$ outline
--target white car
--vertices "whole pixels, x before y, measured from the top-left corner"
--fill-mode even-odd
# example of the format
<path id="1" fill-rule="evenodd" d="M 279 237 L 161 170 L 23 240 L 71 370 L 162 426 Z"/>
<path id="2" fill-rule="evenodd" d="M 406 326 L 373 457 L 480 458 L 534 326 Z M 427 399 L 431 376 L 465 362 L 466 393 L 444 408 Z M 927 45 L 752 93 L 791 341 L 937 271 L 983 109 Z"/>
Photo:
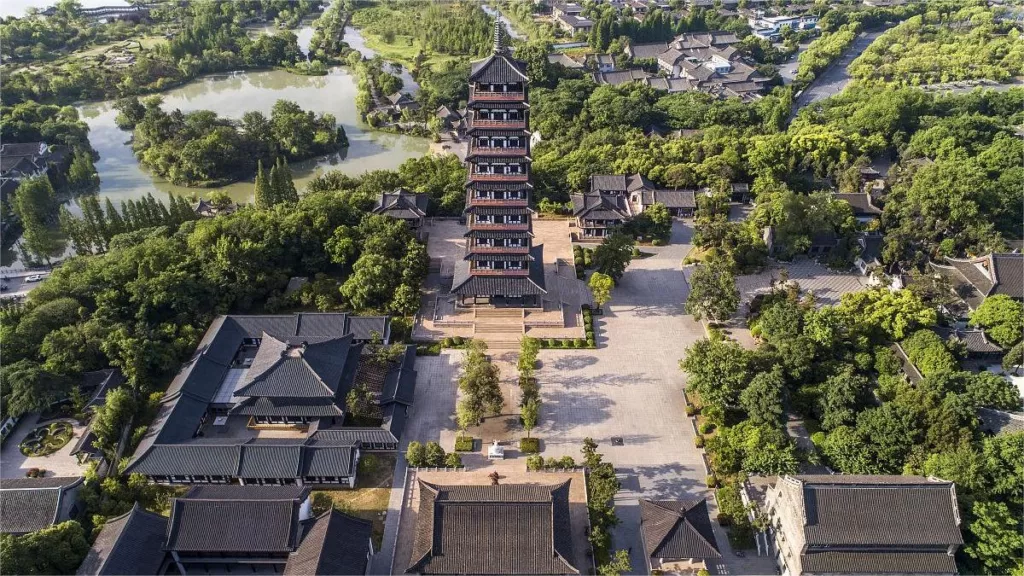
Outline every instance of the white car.
<path id="1" fill-rule="evenodd" d="M 32 275 L 25 277 L 24 281 L 27 283 L 36 282 L 42 281 L 45 277 L 44 275 L 38 274 L 34 274 L 36 275 Z"/>

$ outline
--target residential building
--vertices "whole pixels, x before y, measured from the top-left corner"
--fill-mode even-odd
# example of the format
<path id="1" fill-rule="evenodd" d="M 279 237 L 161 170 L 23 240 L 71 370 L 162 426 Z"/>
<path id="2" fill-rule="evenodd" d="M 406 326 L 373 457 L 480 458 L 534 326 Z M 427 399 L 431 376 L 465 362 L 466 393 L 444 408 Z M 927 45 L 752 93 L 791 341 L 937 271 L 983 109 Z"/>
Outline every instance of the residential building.
<path id="1" fill-rule="evenodd" d="M 418 111 L 421 106 L 410 94 L 402 92 L 397 92 L 387 96 L 387 99 L 396 114 L 400 114 L 405 110 Z"/>
<path id="2" fill-rule="evenodd" d="M 589 54 L 586 58 L 586 66 L 593 70 L 603 73 L 615 71 L 616 67 L 614 59 L 611 54 Z"/>
<path id="3" fill-rule="evenodd" d="M 643 70 L 637 69 L 630 69 L 604 73 L 600 72 L 594 73 L 593 77 L 596 83 L 600 85 L 608 85 L 617 86 L 631 82 L 638 81 L 646 84 L 652 75 Z"/>
<path id="4" fill-rule="evenodd" d="M 395 451 L 403 430 L 415 388 L 414 347 L 409 346 L 397 361 L 384 366 L 362 349 L 377 337 L 387 344 L 391 335 L 388 317 L 354 317 L 344 313 L 302 314 L 293 315 L 221 316 L 214 320 L 193 356 L 167 389 L 156 417 L 130 461 L 127 470 L 143 474 L 154 482 L 168 484 L 318 485 L 354 488 L 357 463 L 363 451 Z M 347 393 L 356 385 L 366 388 L 373 396 L 380 427 L 345 427 Z"/>
<path id="5" fill-rule="evenodd" d="M 648 573 L 657 570 L 674 573 L 688 573 L 707 568 L 706 560 L 722 558 L 715 538 L 705 499 L 682 501 L 656 501 L 641 499 L 639 503 L 641 516 L 640 532 Z"/>
<path id="6" fill-rule="evenodd" d="M 402 187 L 390 193 L 384 193 L 379 196 L 372 212 L 376 214 L 382 214 L 395 219 L 402 220 L 412 230 L 417 230 L 421 228 L 425 220 L 429 198 L 426 194 L 414 193 Z"/>
<path id="7" fill-rule="evenodd" d="M 976 310 L 988 296 L 1002 294 L 1017 300 L 1024 300 L 1024 254 L 1014 253 L 995 253 L 984 256 L 971 258 L 946 258 L 945 264 L 931 263 L 931 268 L 949 280 L 956 295 L 969 310 Z M 966 316 L 966 309 L 958 315 Z"/>
<path id="8" fill-rule="evenodd" d="M 465 129 L 464 110 L 453 110 L 443 105 L 435 111 L 435 115 L 442 120 L 442 130 L 454 130 L 461 134 Z"/>
<path id="9" fill-rule="evenodd" d="M 524 64 L 514 58 L 504 42 L 504 28 L 496 21 L 493 53 L 487 58 L 473 64 L 469 78 L 467 180 L 466 216 L 469 230 L 466 234 L 466 248 L 463 258 L 455 263 L 452 290 L 461 305 L 508 305 L 528 307 L 539 307 L 541 295 L 546 294 L 541 247 L 532 247 L 532 211 L 529 206 L 532 187 L 530 170 L 529 81 Z"/>
<path id="10" fill-rule="evenodd" d="M 960 327 L 945 327 L 937 326 L 932 328 L 937 334 L 952 345 L 962 346 L 969 360 L 975 361 L 980 360 L 987 360 L 999 363 L 1005 351 L 998 345 L 988 340 L 983 330 L 974 328 Z"/>
<path id="11" fill-rule="evenodd" d="M 954 555 L 963 542 L 959 527 L 960 519 L 954 485 L 950 482 L 916 476 L 816 475 L 781 476 L 767 492 L 764 505 L 770 524 L 768 533 L 777 565 L 783 576 L 847 574 L 957 574 Z"/>
<path id="12" fill-rule="evenodd" d="M 205 199 L 201 198 L 192 204 L 192 208 L 195 214 L 203 218 L 211 218 L 220 215 L 227 215 L 235 213 L 240 206 L 234 202 L 230 202 L 226 204 L 216 204 Z"/>
<path id="13" fill-rule="evenodd" d="M 27 143 L 10 143 L 0 144 L 0 181 L 12 180 L 19 181 L 25 178 L 40 176 L 46 174 L 51 164 L 63 164 L 69 157 L 68 149 L 64 146 L 51 146 L 43 142 L 31 142 Z"/>
<path id="14" fill-rule="evenodd" d="M 137 505 L 129 512 L 106 523 L 77 572 L 79 576 L 132 574 L 139 575 L 225 573 L 241 572 L 294 574 L 306 576 L 314 574 L 365 574 L 373 552 L 371 523 L 333 510 L 313 517 L 309 487 L 202 486 L 192 488 L 185 496 L 171 499 L 169 518 L 146 511 Z"/>
<path id="15" fill-rule="evenodd" d="M 761 38 L 772 40 L 779 38 L 784 29 L 799 30 L 811 30 L 817 28 L 818 18 L 815 14 L 785 15 L 766 15 L 762 12 L 758 12 L 748 18 L 748 24 L 755 35 Z"/>
<path id="16" fill-rule="evenodd" d="M 739 39 L 734 33 L 718 31 L 682 34 L 667 45 L 665 49 L 653 56 L 661 70 L 671 79 L 679 78 L 687 82 L 674 85 L 653 79 L 645 80 L 649 85 L 669 91 L 700 90 L 722 98 L 737 97 L 749 101 L 759 98 L 770 80 L 758 72 L 753 65 L 743 60 L 735 46 Z M 626 52 L 634 58 L 650 58 L 660 44 L 650 44 L 627 47 Z"/>
<path id="17" fill-rule="evenodd" d="M 405 573 L 431 574 L 580 574 L 579 568 L 573 564 L 573 533 L 585 527 L 572 525 L 569 504 L 570 480 L 555 485 L 521 484 L 443 486 L 418 480 L 419 506 L 410 565 Z"/>
<path id="18" fill-rule="evenodd" d="M 0 485 L 0 533 L 18 535 L 34 532 L 74 518 L 79 514 L 78 492 L 83 482 L 83 477 L 45 477 L 36 478 L 4 479 Z"/>
<path id="19" fill-rule="evenodd" d="M 851 207 L 855 218 L 863 224 L 879 219 L 883 210 L 874 204 L 872 197 L 866 193 L 834 193 L 832 198 L 847 202 Z"/>
<path id="20" fill-rule="evenodd" d="M 594 22 L 590 19 L 579 16 L 566 14 L 562 14 L 555 17 L 554 22 L 567 33 L 574 36 L 578 34 L 587 33 L 593 28 Z"/>
<path id="21" fill-rule="evenodd" d="M 550 53 L 547 56 L 549 63 L 561 65 L 570 70 L 580 70 L 584 68 L 584 64 L 577 61 L 565 54 L 558 52 Z"/>
<path id="22" fill-rule="evenodd" d="M 668 49 L 668 42 L 657 42 L 655 43 L 635 44 L 631 43 L 626 46 L 624 51 L 628 57 L 634 60 L 650 60 L 657 59 L 657 57 Z"/>
<path id="23" fill-rule="evenodd" d="M 592 175 L 590 179 L 590 190 L 583 194 L 576 194 L 571 196 L 576 227 L 580 228 L 579 239 L 602 238 L 610 234 L 614 228 L 623 224 L 631 218 L 641 213 L 655 203 L 664 204 L 671 215 L 679 217 L 692 217 L 696 208 L 695 190 L 675 190 L 658 188 L 650 180 L 639 174 L 631 175 Z"/>
<path id="24" fill-rule="evenodd" d="M 576 3 L 557 3 L 552 6 L 552 15 L 556 17 L 563 16 L 580 16 L 583 10 L 582 6 Z"/>

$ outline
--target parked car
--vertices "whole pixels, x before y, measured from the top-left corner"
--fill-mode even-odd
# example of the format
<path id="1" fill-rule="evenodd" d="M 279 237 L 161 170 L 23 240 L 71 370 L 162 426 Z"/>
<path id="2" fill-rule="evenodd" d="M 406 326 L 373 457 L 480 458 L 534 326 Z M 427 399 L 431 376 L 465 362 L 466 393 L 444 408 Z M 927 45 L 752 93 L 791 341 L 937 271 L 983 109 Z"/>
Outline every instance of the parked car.
<path id="1" fill-rule="evenodd" d="M 39 282 L 45 278 L 45 276 L 40 274 L 36 274 L 25 277 L 24 281 L 27 283 L 35 282 Z"/>

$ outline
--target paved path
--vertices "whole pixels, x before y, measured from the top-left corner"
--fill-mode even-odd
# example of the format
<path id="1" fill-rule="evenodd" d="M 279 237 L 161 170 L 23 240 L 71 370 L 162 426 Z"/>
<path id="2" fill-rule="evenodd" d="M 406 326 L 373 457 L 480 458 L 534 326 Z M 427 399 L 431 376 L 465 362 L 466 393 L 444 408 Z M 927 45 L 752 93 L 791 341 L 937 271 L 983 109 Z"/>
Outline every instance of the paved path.
<path id="1" fill-rule="evenodd" d="M 794 101 L 793 116 L 802 108 L 813 103 L 835 95 L 842 91 L 850 81 L 848 66 L 869 45 L 880 35 L 885 32 L 888 28 L 880 30 L 862 33 L 857 37 L 843 55 L 839 57 L 836 61 L 811 83 Z"/>
<path id="2" fill-rule="evenodd" d="M 756 294 L 769 292 L 772 280 L 779 281 L 783 267 L 789 271 L 789 279 L 798 283 L 802 293 L 814 294 L 815 301 L 818 306 L 837 304 L 843 294 L 867 289 L 866 277 L 860 275 L 856 272 L 840 272 L 832 270 L 810 259 L 802 258 L 788 263 L 775 263 L 760 273 L 736 277 L 736 283 L 741 295 L 741 302 L 746 305 Z"/>

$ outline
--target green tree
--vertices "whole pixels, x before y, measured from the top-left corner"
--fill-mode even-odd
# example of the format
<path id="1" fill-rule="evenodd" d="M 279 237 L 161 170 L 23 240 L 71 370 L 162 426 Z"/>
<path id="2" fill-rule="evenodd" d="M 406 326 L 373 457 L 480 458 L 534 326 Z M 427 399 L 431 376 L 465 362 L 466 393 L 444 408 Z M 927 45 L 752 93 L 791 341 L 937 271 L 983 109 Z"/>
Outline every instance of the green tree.
<path id="1" fill-rule="evenodd" d="M 597 309 L 599 310 L 611 299 L 611 292 L 614 286 L 615 281 L 611 276 L 598 272 L 594 272 L 591 276 L 588 282 Z"/>
<path id="2" fill-rule="evenodd" d="M 56 195 L 50 182 L 45 176 L 24 179 L 13 195 L 12 206 L 22 225 L 23 231 L 22 242 L 29 253 L 39 260 L 47 261 L 62 247 L 60 240 L 47 225 L 56 207 Z"/>
<path id="3" fill-rule="evenodd" d="M 786 416 L 784 405 L 785 395 L 785 381 L 780 367 L 775 367 L 771 372 L 761 372 L 754 376 L 747 388 L 740 393 L 739 398 L 740 404 L 747 413 L 751 422 L 755 424 L 765 424 L 775 426 L 781 426 L 785 422 Z"/>
<path id="4" fill-rule="evenodd" d="M 687 375 L 687 388 L 697 391 L 704 406 L 718 406 L 722 408 L 736 405 L 739 395 L 751 379 L 750 360 L 749 353 L 737 343 L 720 339 L 702 338 L 685 350 L 684 359 L 680 361 L 680 367 Z"/>
<path id="5" fill-rule="evenodd" d="M 363 385 L 355 385 L 349 392 L 346 397 L 346 409 L 356 417 L 367 417 L 371 415 L 372 401 L 372 393 Z"/>
<path id="6" fill-rule="evenodd" d="M 531 398 L 522 405 L 520 417 L 524 428 L 527 434 L 527 438 L 530 438 L 530 434 L 532 430 L 537 424 L 539 418 L 540 400 L 536 398 Z"/>
<path id="7" fill-rule="evenodd" d="M 89 550 L 89 545 L 85 531 L 77 521 L 71 520 L 34 532 L 19 536 L 4 534 L 0 535 L 0 560 L 5 574 L 69 574 L 75 572 Z"/>
<path id="8" fill-rule="evenodd" d="M 847 426 L 840 426 L 827 434 L 825 441 L 820 446 L 823 453 L 832 467 L 847 474 L 872 474 L 879 472 L 871 461 L 870 456 L 865 449 L 865 443 L 854 428 Z"/>
<path id="9" fill-rule="evenodd" d="M 25 359 L 0 367 L 0 395 L 4 400 L 6 411 L 13 416 L 45 409 L 52 403 L 67 397 L 70 392 L 71 382 L 62 376 L 45 371 L 36 361 Z"/>
<path id="10" fill-rule="evenodd" d="M 140 408 L 139 404 L 129 388 L 125 387 L 120 387 L 108 392 L 105 404 L 98 409 L 91 425 L 91 429 L 96 438 L 95 443 L 111 461 L 116 453 L 117 445 L 125 428 L 131 425 Z"/>
<path id="11" fill-rule="evenodd" d="M 1013 372 L 1018 369 L 1019 366 L 1024 365 L 1024 342 L 1022 342 L 1017 344 L 1004 355 L 1002 362 L 1002 368 L 1007 372 Z"/>
<path id="12" fill-rule="evenodd" d="M 273 174 L 273 170 L 271 180 L 277 197 L 280 202 L 294 203 L 298 202 L 299 198 L 287 160 L 282 157 L 278 157 L 275 166 L 277 173 L 277 181 L 274 183 Z"/>
<path id="13" fill-rule="evenodd" d="M 819 408 L 822 427 L 828 430 L 833 430 L 839 427 L 853 424 L 858 410 L 866 404 L 869 387 L 868 379 L 854 372 L 853 366 L 847 365 L 839 372 L 829 377 L 823 384 L 823 392 L 819 399 Z"/>
<path id="14" fill-rule="evenodd" d="M 443 448 L 436 442 L 431 441 L 425 445 L 424 454 L 426 465 L 432 467 L 441 467 L 445 465 L 446 454 Z"/>
<path id="15" fill-rule="evenodd" d="M 884 336 L 892 340 L 901 340 L 917 327 L 926 327 L 934 325 L 937 319 L 936 311 L 909 290 L 891 291 L 885 288 L 872 289 L 843 294 L 838 308 L 850 321 L 848 325 L 859 325 L 882 332 Z"/>
<path id="16" fill-rule="evenodd" d="M 654 237 L 666 242 L 670 238 L 673 220 L 668 208 L 662 203 L 658 202 L 653 204 L 645 210 L 642 214 L 647 216 L 651 224 L 651 232 Z"/>
<path id="17" fill-rule="evenodd" d="M 540 341 L 534 337 L 524 336 L 520 342 L 520 353 L 517 362 L 517 368 L 521 379 L 532 379 L 536 368 L 536 364 L 540 348 Z"/>
<path id="18" fill-rule="evenodd" d="M 857 418 L 857 433 L 863 440 L 862 450 L 866 451 L 872 468 L 882 474 L 895 474 L 901 471 L 906 458 L 912 447 L 920 440 L 920 432 L 915 425 L 913 415 L 906 409 L 893 403 L 885 403 L 881 407 L 868 409 L 860 413 Z"/>
<path id="19" fill-rule="evenodd" d="M 257 208 L 265 209 L 270 207 L 277 203 L 276 191 L 272 186 L 269 176 L 263 166 L 262 160 L 258 160 L 255 184 L 255 195 L 254 193 L 255 203 Z"/>
<path id="20" fill-rule="evenodd" d="M 631 572 L 631 564 L 628 550 L 618 550 L 612 556 L 609 562 L 599 567 L 598 572 L 601 576 L 618 576 Z"/>
<path id="21" fill-rule="evenodd" d="M 621 278 L 630 262 L 635 244 L 635 240 L 622 232 L 616 231 L 605 239 L 594 251 L 593 261 L 597 271 L 612 278 L 616 283 Z"/>
<path id="22" fill-rule="evenodd" d="M 481 413 L 485 412 L 494 415 L 500 414 L 504 401 L 500 387 L 499 370 L 486 355 L 486 345 L 481 341 L 473 339 L 468 346 L 462 374 L 458 380 L 459 389 L 472 403 L 477 404 L 481 407 Z"/>
<path id="23" fill-rule="evenodd" d="M 424 447 L 419 441 L 412 441 L 408 444 L 405 456 L 409 466 L 416 467 L 421 467 L 426 465 L 426 452 Z"/>
<path id="24" fill-rule="evenodd" d="M 984 327 L 986 335 L 1005 349 L 1012 347 L 1020 341 L 1024 335 L 1024 304 L 1015 300 L 1004 294 L 989 296 L 970 316 L 970 321 L 972 325 Z"/>
<path id="25" fill-rule="evenodd" d="M 969 377 L 966 384 L 965 395 L 974 406 L 1014 411 L 1020 411 L 1022 402 L 1019 389 L 1006 377 L 986 371 L 982 371 Z"/>
<path id="26" fill-rule="evenodd" d="M 726 320 L 737 310 L 739 303 L 739 291 L 736 286 L 734 277 L 730 268 L 723 260 L 713 259 L 696 267 L 690 278 L 690 291 L 685 304 L 686 312 L 693 315 L 695 319 L 700 320 L 706 317 L 713 322 Z"/>
<path id="27" fill-rule="evenodd" d="M 99 178 L 90 153 L 86 150 L 79 149 L 75 150 L 72 162 L 68 169 L 67 177 L 69 187 L 75 191 L 84 191 L 91 190 L 99 184 Z"/>
<path id="28" fill-rule="evenodd" d="M 972 519 L 966 528 L 972 537 L 963 548 L 966 554 L 980 563 L 985 574 L 1002 574 L 1019 573 L 1024 567 L 1020 552 L 1024 547 L 1024 527 L 1019 517 L 1014 517 L 1007 505 L 1000 502 L 976 502 L 971 509 Z"/>

